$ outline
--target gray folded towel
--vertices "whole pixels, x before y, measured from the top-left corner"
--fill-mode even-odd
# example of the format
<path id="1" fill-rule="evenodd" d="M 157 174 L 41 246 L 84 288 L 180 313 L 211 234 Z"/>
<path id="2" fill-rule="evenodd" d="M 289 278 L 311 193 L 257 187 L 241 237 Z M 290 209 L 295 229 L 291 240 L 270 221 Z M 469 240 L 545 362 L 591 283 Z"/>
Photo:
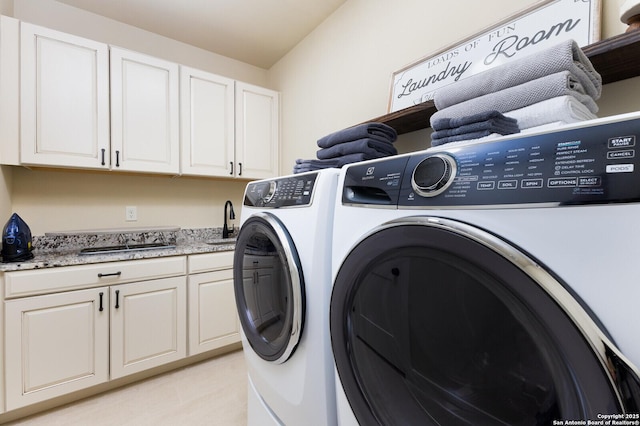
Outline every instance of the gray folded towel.
<path id="1" fill-rule="evenodd" d="M 511 122 L 502 121 L 498 119 L 491 119 L 461 126 L 456 128 L 439 130 L 433 132 L 431 135 L 432 140 L 447 138 L 454 136 L 463 136 L 469 134 L 474 134 L 481 131 L 488 131 L 489 133 L 495 133 L 503 135 L 518 133 L 520 129 L 515 121 Z"/>
<path id="2" fill-rule="evenodd" d="M 477 139 L 488 136 L 495 133 L 489 130 L 480 130 L 482 131 L 473 132 L 461 135 L 450 136 L 437 139 L 432 139 L 431 146 L 437 146 L 452 142 L 464 141 Z"/>
<path id="3" fill-rule="evenodd" d="M 499 120 L 507 124 L 517 124 L 517 120 L 507 117 L 498 111 L 494 110 L 487 110 L 489 111 L 484 111 L 467 116 L 456 118 L 450 118 L 446 117 L 431 120 L 431 125 L 433 130 L 439 130 L 452 129 L 471 124 L 491 120 Z"/>
<path id="4" fill-rule="evenodd" d="M 472 115 L 479 111 L 496 110 L 502 113 L 520 108 L 548 99 L 559 96 L 569 95 L 573 96 L 586 106 L 593 114 L 597 113 L 598 107 L 593 98 L 586 93 L 581 85 L 568 70 L 549 75 L 511 87 L 464 101 L 437 111 L 430 117 L 431 123 L 441 118 L 457 118 Z"/>
<path id="5" fill-rule="evenodd" d="M 383 153 L 389 155 L 393 155 L 397 154 L 397 149 L 393 146 L 392 142 L 379 140 L 371 138 L 366 138 L 337 144 L 327 148 L 323 148 L 317 151 L 317 159 L 325 159 L 338 157 L 350 154 L 364 153 L 370 155 L 375 155 L 378 153 Z"/>
<path id="6" fill-rule="evenodd" d="M 592 64 L 574 40 L 568 40 L 544 50 L 493 68 L 481 73 L 476 74 L 440 89 L 434 95 L 434 102 L 437 109 L 442 109 L 464 101 L 511 87 L 548 75 L 563 71 L 569 71 L 579 82 L 584 88 L 585 92 L 595 100 L 600 98 L 602 86 L 602 80 L 600 74 L 595 71 Z"/>
<path id="7" fill-rule="evenodd" d="M 341 130 L 323 137 L 317 141 L 317 145 L 321 148 L 327 148 L 340 143 L 348 142 L 364 138 L 372 138 L 384 141 L 394 142 L 397 138 L 397 133 L 395 129 L 383 123 L 375 122 L 365 123 Z"/>
<path id="8" fill-rule="evenodd" d="M 346 164 L 372 159 L 385 157 L 389 155 L 382 153 L 372 154 L 356 153 L 334 158 L 326 159 L 297 159 L 293 169 L 294 174 L 327 168 L 340 168 Z"/>

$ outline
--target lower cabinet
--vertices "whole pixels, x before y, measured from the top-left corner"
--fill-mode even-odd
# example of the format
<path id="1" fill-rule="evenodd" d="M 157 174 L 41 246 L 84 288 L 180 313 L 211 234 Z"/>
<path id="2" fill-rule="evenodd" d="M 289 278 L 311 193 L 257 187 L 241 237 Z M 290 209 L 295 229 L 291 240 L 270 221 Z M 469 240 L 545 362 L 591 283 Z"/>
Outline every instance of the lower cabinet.
<path id="1" fill-rule="evenodd" d="M 6 412 L 181 359 L 186 357 L 187 313 L 186 257 L 162 259 L 143 260 L 32 271 L 6 273 L 4 279 L 9 299 L 4 301 Z M 10 298 L 22 291 L 29 286 L 29 296 Z M 144 280 L 144 276 L 177 275 Z M 91 288 L 64 291 L 79 286 Z M 41 290 L 45 283 L 49 283 L 50 289 Z"/>
<path id="2" fill-rule="evenodd" d="M 233 251 L 41 269 L 0 273 L 0 330 L 4 330 L 5 338 L 0 347 L 0 373 L 4 372 L 4 383 L 0 379 L 0 398 L 4 388 L 4 410 L 0 403 L 0 413 L 21 408 L 185 358 L 240 342 L 240 329 L 233 290 Z"/>
<path id="3" fill-rule="evenodd" d="M 48 399 L 180 359 L 186 357 L 186 293 L 185 276 L 148 281 L 11 300 L 6 302 L 6 323 L 18 326 L 6 328 L 7 410 L 10 410 Z"/>
<path id="4" fill-rule="evenodd" d="M 210 350 L 226 346 L 240 341 L 240 326 L 236 308 L 233 283 L 233 252 L 219 252 L 189 256 L 189 274 L 188 278 L 189 296 L 189 355 L 193 355 Z"/>
<path id="5" fill-rule="evenodd" d="M 108 287 L 97 288 L 31 297 L 7 301 L 5 305 L 5 323 L 13 325 L 6 328 L 6 409 L 11 410 L 105 382 L 109 379 L 109 326 Z"/>
<path id="6" fill-rule="evenodd" d="M 110 307 L 111 312 L 110 327 L 110 378 L 114 379 L 184 358 L 186 354 L 186 280 L 184 276 L 115 286 L 110 289 L 111 296 Z"/>

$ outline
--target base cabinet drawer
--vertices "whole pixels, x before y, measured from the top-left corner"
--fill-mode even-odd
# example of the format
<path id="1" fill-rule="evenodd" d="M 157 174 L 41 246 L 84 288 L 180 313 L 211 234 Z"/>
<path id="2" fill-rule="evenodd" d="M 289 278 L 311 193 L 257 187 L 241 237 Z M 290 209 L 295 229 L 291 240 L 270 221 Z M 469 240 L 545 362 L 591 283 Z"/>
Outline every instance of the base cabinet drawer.
<path id="1" fill-rule="evenodd" d="M 108 288 L 97 288 L 7 301 L 5 305 L 5 324 L 12 324 L 6 330 L 6 409 L 11 410 L 105 382 L 109 379 L 109 363 L 108 354 L 109 330 Z"/>

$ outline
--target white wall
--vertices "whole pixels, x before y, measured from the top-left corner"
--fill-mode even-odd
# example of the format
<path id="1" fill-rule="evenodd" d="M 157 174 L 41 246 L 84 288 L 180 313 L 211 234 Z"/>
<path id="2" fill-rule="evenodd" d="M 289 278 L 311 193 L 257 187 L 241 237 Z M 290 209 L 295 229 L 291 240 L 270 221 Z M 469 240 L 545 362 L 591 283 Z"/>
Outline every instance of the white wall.
<path id="1" fill-rule="evenodd" d="M 282 138 L 281 173 L 290 173 L 296 158 L 315 158 L 317 139 L 329 133 L 386 114 L 392 73 L 419 59 L 479 32 L 509 16 L 534 4 L 535 0 L 492 0 L 476 1 L 460 0 L 436 1 L 414 0 L 349 0 L 270 70 L 270 83 L 282 93 Z M 603 116 L 640 109 L 640 99 L 624 93 L 637 93 L 639 78 L 605 86 L 602 100 L 598 102 Z M 618 19 L 618 9 L 623 0 L 603 0 L 602 24 L 604 37 L 622 33 L 626 27 Z M 423 130 L 401 136 L 396 145 L 401 152 L 428 148 L 430 131 Z"/>

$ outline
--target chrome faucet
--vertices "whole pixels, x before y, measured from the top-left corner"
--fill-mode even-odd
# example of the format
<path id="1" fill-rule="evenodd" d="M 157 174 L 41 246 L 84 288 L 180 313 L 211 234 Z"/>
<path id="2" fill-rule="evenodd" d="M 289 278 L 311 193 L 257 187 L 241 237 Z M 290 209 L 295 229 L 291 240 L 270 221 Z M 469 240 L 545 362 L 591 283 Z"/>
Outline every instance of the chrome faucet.
<path id="1" fill-rule="evenodd" d="M 235 229 L 234 230 L 233 226 L 231 230 L 228 229 L 227 220 L 227 207 L 230 207 L 229 217 L 230 221 L 235 219 L 235 215 L 232 202 L 228 199 L 225 203 L 224 210 L 224 221 L 222 237 L 225 238 L 229 238 L 229 236 L 233 233 Z"/>

